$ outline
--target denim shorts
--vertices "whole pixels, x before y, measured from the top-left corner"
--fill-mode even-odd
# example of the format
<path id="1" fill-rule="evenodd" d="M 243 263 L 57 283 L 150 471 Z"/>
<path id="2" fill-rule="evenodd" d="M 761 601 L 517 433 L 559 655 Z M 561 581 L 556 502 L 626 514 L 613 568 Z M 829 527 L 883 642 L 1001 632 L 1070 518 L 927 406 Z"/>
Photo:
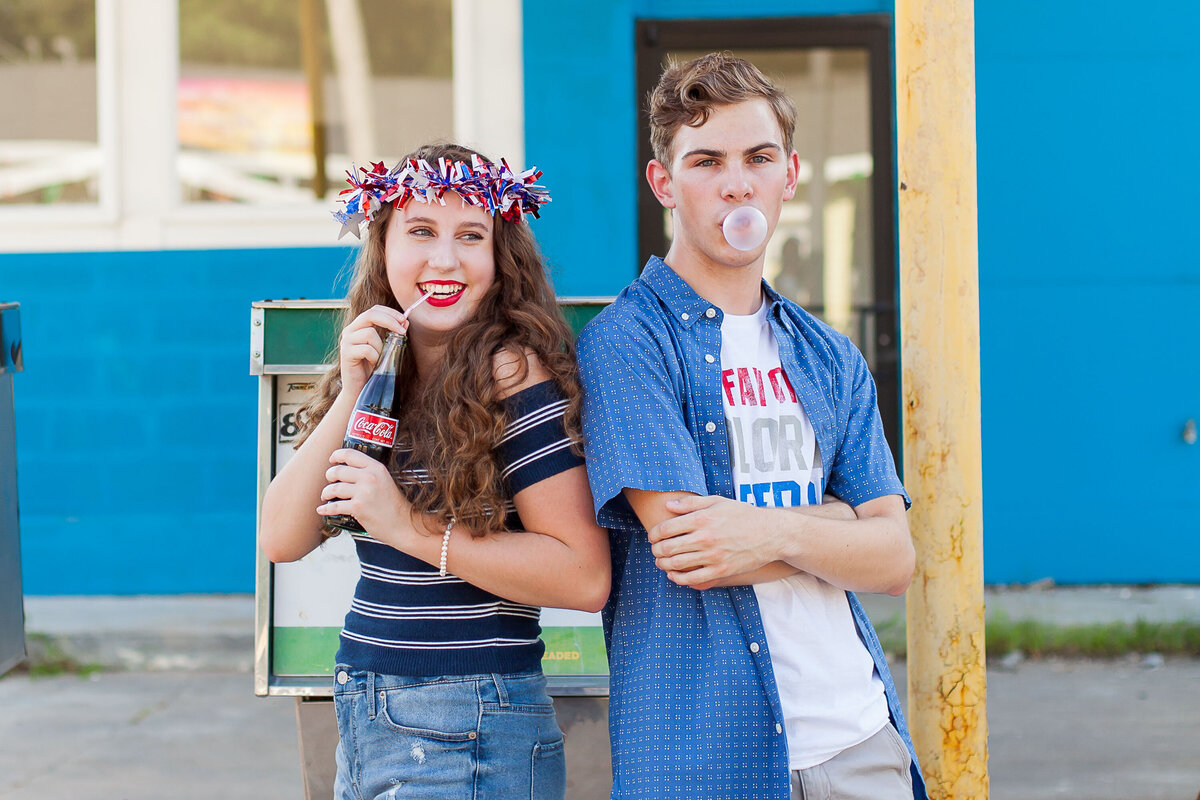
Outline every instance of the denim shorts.
<path id="1" fill-rule="evenodd" d="M 340 740 L 337 749 L 336 800 L 374 800 L 378 798 L 434 798 L 450 800 L 507 800 L 511 798 L 562 800 L 565 794 L 565 764 L 562 737 L 542 672 L 431 677 L 412 677 L 383 675 L 339 665 L 335 670 L 334 697 Z"/>

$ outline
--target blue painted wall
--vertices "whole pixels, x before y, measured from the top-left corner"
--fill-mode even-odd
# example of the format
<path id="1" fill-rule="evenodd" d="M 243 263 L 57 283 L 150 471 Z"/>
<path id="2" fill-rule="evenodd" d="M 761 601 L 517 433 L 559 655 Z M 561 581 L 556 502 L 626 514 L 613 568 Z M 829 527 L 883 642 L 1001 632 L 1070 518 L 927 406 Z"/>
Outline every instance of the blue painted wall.
<path id="1" fill-rule="evenodd" d="M 24 585 L 27 594 L 250 592 L 254 587 L 257 378 L 249 376 L 249 308 L 253 300 L 329 296 L 338 291 L 333 282 L 350 251 L 342 248 L 0 255 L 0 297 L 20 303 L 25 370 L 14 378 Z"/>
<path id="2" fill-rule="evenodd" d="M 1050 575 L 1061 581 L 1200 581 L 1200 446 L 1186 446 L 1180 435 L 1186 419 L 1200 417 L 1200 372 L 1195 368 L 1200 268 L 1193 240 L 1200 168 L 1194 149 L 1200 138 L 1200 105 L 1194 101 L 1200 78 L 1200 51 L 1192 34 L 1200 23 L 1200 6 L 1190 0 L 1167 0 L 1143 8 L 1123 2 L 990 1 L 976 4 L 985 496 L 985 574 L 990 581 L 1023 581 Z"/>
<path id="3" fill-rule="evenodd" d="M 1200 78 L 1200 50 L 1188 40 L 1200 17 L 1192 0 L 1165 0 L 1140 18 L 1124 2 L 1059 2 L 976 2 L 986 579 L 992 583 L 1054 578 L 1061 582 L 1200 581 L 1200 446 L 1188 447 L 1179 436 L 1185 419 L 1200 418 L 1200 372 L 1191 364 L 1200 302 L 1200 263 L 1189 240 L 1200 166 L 1191 149 L 1200 138 L 1200 108 L 1192 99 Z M 0 299 L 21 301 L 26 370 L 15 378 L 24 579 L 29 594 L 244 592 L 253 590 L 256 379 L 248 375 L 249 304 L 261 298 L 334 296 L 347 249 L 310 249 L 0 255 Z M 636 274 L 635 197 L 643 166 L 636 163 L 633 33 L 634 19 L 889 12 L 890 2 L 727 2 L 628 0 L 591 4 L 525 0 L 527 158 L 544 169 L 555 200 L 536 226 L 562 294 L 613 295 Z"/>
<path id="4" fill-rule="evenodd" d="M 1200 446 L 1188 447 L 1179 436 L 1187 418 L 1200 417 L 1200 373 L 1187 358 L 1197 341 L 1200 264 L 1185 232 L 1193 228 L 1200 163 L 1193 155 L 1200 119 L 1194 86 L 1200 85 L 1200 52 L 1191 35 L 1200 21 L 1200 7 L 1191 0 L 1166 0 L 1142 15 L 1126 2 L 985 1 L 976 3 L 985 549 L 985 579 L 992 584 L 1051 578 L 1063 583 L 1200 581 Z M 574 293 L 613 294 L 636 274 L 635 199 L 643 165 L 637 164 L 633 23 L 638 18 L 740 17 L 892 12 L 891 2 L 636 2 L 566 5 L 548 0 L 525 0 L 527 158 L 544 168 L 556 198 L 538 229 L 549 258 L 566 268 L 559 284 Z"/>

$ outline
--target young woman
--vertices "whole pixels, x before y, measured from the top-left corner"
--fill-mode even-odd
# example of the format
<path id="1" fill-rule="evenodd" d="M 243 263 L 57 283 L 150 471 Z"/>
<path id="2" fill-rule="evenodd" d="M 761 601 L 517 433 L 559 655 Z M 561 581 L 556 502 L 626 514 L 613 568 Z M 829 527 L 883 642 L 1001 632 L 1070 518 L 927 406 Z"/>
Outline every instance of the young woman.
<path id="1" fill-rule="evenodd" d="M 268 488 L 262 511 L 261 546 L 272 561 L 299 560 L 331 535 L 325 517 L 351 514 L 367 532 L 354 535 L 362 572 L 341 636 L 335 672 L 335 701 L 340 735 L 336 796 L 341 800 L 383 797 L 403 783 L 402 797 L 562 798 L 565 790 L 563 743 L 540 667 L 539 605 L 597 611 L 603 606 L 611 584 L 607 536 L 596 524 L 578 441 L 579 393 L 569 332 L 557 308 L 538 248 L 523 218 L 548 199 L 530 175 L 517 176 L 460 146 L 422 147 L 389 172 L 379 163 L 350 180 L 355 189 L 340 220 L 353 229 L 364 216 L 369 226 L 355 266 L 337 364 L 322 380 L 306 411 L 302 445 Z M 407 332 L 408 345 L 398 384 L 403 404 L 390 468 L 341 443 L 356 399 L 379 358 L 387 331 Z"/>

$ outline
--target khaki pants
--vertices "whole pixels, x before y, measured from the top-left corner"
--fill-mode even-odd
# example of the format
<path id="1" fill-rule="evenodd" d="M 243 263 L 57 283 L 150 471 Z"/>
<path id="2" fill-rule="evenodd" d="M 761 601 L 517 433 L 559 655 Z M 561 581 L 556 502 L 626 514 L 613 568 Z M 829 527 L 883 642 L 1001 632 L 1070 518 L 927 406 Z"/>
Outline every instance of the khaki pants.
<path id="1" fill-rule="evenodd" d="M 913 792 L 910 771 L 911 758 L 899 734 L 889 721 L 878 733 L 863 742 L 847 749 L 825 762 L 810 768 L 791 771 L 791 800 L 912 800 Z"/>

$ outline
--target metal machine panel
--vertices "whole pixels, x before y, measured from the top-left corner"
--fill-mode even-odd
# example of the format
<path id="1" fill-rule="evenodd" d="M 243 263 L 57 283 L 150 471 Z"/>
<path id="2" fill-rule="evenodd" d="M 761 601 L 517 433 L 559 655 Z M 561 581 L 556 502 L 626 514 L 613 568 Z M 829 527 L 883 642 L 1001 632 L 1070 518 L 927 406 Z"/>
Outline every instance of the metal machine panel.
<path id="1" fill-rule="evenodd" d="M 313 698 L 332 696 L 331 676 L 339 633 L 359 575 L 357 558 L 351 537 L 335 537 L 301 560 L 285 564 L 270 564 L 259 551 L 256 586 L 256 634 L 255 693 Z M 296 434 L 295 413 L 315 387 L 318 375 L 325 372 L 335 350 L 343 305 L 341 301 L 266 301 L 253 304 L 251 311 L 251 373 L 259 376 L 260 390 L 258 429 L 259 508 L 268 483 L 292 456 Z M 608 695 L 608 666 L 599 615 L 560 609 L 543 609 L 542 622 L 546 653 L 542 663 L 553 695 Z M 560 303 L 570 326 L 576 332 L 612 300 L 605 298 L 561 298 Z"/>
<path id="2" fill-rule="evenodd" d="M 13 384 L 13 374 L 23 369 L 19 314 L 19 303 L 2 303 L 0 307 L 0 676 L 26 657 L 17 486 L 16 443 Z"/>

